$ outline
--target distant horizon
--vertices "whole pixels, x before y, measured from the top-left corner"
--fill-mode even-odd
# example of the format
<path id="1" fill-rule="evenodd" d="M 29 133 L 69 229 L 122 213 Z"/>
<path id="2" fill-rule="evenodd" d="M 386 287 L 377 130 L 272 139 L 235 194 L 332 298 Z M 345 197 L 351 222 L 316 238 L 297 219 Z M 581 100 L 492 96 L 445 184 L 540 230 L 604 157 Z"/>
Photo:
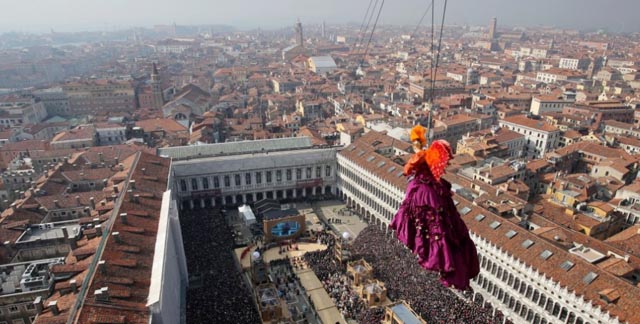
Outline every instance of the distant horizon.
<path id="1" fill-rule="evenodd" d="M 176 24 L 181 25 L 228 25 L 243 30 L 260 28 L 269 29 L 291 26 L 298 18 L 305 24 L 317 24 L 324 20 L 331 25 L 341 25 L 351 22 L 358 25 L 362 22 L 371 0 L 325 0 L 321 2 L 290 0 L 238 0 L 233 2 L 217 0 L 184 0 L 178 4 L 167 0 L 111 0 L 104 3 L 82 0 L 31 0 L 4 5 L 0 15 L 0 33 L 13 32 L 47 33 L 52 29 L 59 32 L 110 31 L 147 26 Z M 640 32 L 640 20 L 635 16 L 640 10 L 640 0 L 617 0 L 611 3 L 604 3 L 599 0 L 538 0 L 532 3 L 519 0 L 451 0 L 447 4 L 446 24 L 458 25 L 486 26 L 492 17 L 498 17 L 498 26 L 530 27 L 553 26 L 557 28 L 588 31 L 603 29 L 613 33 Z M 415 25 L 431 2 L 427 0 L 387 0 L 380 16 L 380 25 Z M 435 1 L 435 15 L 437 23 L 441 19 L 444 1 Z M 423 22 L 427 24 L 430 20 L 430 13 Z"/>
<path id="2" fill-rule="evenodd" d="M 159 26 L 172 26 L 173 22 L 147 25 L 140 25 L 122 26 L 118 25 L 108 26 L 81 27 L 65 28 L 42 27 L 18 30 L 3 30 L 0 24 L 0 35 L 15 33 L 21 34 L 44 35 L 55 33 L 72 33 L 113 32 L 120 32 L 135 29 L 152 29 Z M 234 29 L 236 31 L 241 31 L 245 32 L 259 29 L 266 30 L 275 30 L 293 28 L 295 21 L 291 21 L 291 24 L 273 25 L 262 25 L 248 26 L 217 23 L 191 24 L 174 24 L 179 27 L 202 27 L 215 26 Z M 582 32 L 594 32 L 602 30 L 608 33 L 620 34 L 629 33 L 636 33 L 631 31 L 618 32 L 600 28 L 583 29 L 550 25 L 523 25 L 511 26 L 498 23 L 498 30 L 511 30 L 515 28 L 535 29 L 542 28 L 556 28 L 560 30 L 572 30 Z M 451 27 L 456 26 L 461 27 L 465 26 L 477 28 L 478 27 L 488 27 L 488 22 L 485 24 L 467 24 L 451 22 L 445 22 L 445 27 Z M 332 23 L 325 22 L 327 26 L 346 26 L 353 25 L 359 27 L 360 22 L 350 21 L 352 22 Z M 409 24 L 400 24 L 386 23 L 378 26 L 407 27 L 415 27 L 415 25 Z M 308 25 L 316 26 L 322 24 L 322 21 L 306 22 L 302 21 L 303 26 Z M 425 28 L 427 26 L 423 23 L 421 27 Z"/>

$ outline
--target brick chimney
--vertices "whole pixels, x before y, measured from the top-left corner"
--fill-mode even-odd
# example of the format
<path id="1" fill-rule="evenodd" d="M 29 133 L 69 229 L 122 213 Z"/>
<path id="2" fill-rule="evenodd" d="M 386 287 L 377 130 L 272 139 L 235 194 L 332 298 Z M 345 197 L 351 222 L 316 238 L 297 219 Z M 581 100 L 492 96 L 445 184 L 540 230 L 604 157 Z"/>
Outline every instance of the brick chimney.
<path id="1" fill-rule="evenodd" d="M 115 239 L 116 243 L 122 243 L 121 236 L 120 238 L 120 233 L 118 232 L 113 232 L 112 235 L 113 238 Z"/>
<path id="2" fill-rule="evenodd" d="M 73 293 L 77 293 L 77 283 L 76 279 L 73 279 L 69 281 L 69 283 L 71 290 Z"/>
<path id="3" fill-rule="evenodd" d="M 42 298 L 43 297 L 39 296 L 33 301 L 33 305 L 34 305 L 38 315 L 39 314 L 43 311 L 44 308 Z"/>
<path id="4" fill-rule="evenodd" d="M 51 311 L 55 317 L 56 316 L 59 315 L 59 310 L 57 305 L 57 301 L 52 301 L 48 303 L 48 306 Z"/>
<path id="5" fill-rule="evenodd" d="M 98 268 L 101 274 L 106 274 L 107 272 L 106 265 L 106 261 L 104 260 L 100 260 L 98 263 Z"/>
<path id="6" fill-rule="evenodd" d="M 123 224 L 128 224 L 128 217 L 127 213 L 120 213 L 120 219 Z"/>
<path id="7" fill-rule="evenodd" d="M 102 287 L 102 288 L 95 290 L 94 294 L 96 301 L 101 302 L 106 302 L 109 300 L 109 296 L 108 287 Z"/>

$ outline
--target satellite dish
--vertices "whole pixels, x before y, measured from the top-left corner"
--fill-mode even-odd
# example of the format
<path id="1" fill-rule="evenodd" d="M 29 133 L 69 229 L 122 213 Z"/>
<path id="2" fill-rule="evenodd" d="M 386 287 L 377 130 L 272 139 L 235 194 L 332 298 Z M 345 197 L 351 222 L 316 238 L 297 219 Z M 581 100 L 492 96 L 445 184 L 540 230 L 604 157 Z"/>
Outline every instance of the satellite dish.
<path id="1" fill-rule="evenodd" d="M 348 240 L 350 239 L 350 233 L 348 232 L 344 232 L 342 235 L 343 239 Z"/>
<path id="2" fill-rule="evenodd" d="M 252 254 L 253 259 L 259 259 L 261 255 L 258 251 L 254 251 Z"/>

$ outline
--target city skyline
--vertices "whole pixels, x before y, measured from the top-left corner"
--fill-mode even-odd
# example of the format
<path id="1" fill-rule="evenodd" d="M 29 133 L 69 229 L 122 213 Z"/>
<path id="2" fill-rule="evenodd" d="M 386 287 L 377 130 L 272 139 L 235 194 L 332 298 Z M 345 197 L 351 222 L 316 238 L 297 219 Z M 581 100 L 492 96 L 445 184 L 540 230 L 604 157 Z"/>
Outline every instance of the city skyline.
<path id="1" fill-rule="evenodd" d="M 48 32 L 52 30 L 64 32 L 75 31 L 104 31 L 175 23 L 181 25 L 225 24 L 241 29 L 262 28 L 276 28 L 290 26 L 293 19 L 298 18 L 306 24 L 313 24 L 325 21 L 329 24 L 360 23 L 369 3 L 365 0 L 345 2 L 331 0 L 320 3 L 310 3 L 287 0 L 279 0 L 266 2 L 244 1 L 229 3 L 218 1 L 210 2 L 199 0 L 191 0 L 182 4 L 179 10 L 166 1 L 161 2 L 146 0 L 133 3 L 121 0 L 111 1 L 108 6 L 99 7 L 76 0 L 65 0 L 47 1 L 38 0 L 29 2 L 12 4 L 10 8 L 0 13 L 0 32 Z M 611 32 L 631 32 L 640 31 L 640 22 L 634 19 L 633 13 L 640 10 L 640 3 L 632 0 L 617 1 L 614 6 L 603 6 L 601 2 L 593 0 L 580 1 L 574 0 L 555 2 L 548 0 L 540 0 L 533 6 L 519 1 L 493 0 L 480 2 L 468 0 L 449 1 L 446 23 L 461 25 L 486 25 L 491 17 L 498 17 L 499 26 L 520 26 L 524 27 L 553 26 L 560 28 L 587 30 L 605 29 Z M 380 18 L 380 24 L 399 25 L 411 25 L 417 23 L 430 1 L 404 0 L 392 4 L 387 1 Z M 440 19 L 443 1 L 436 3 L 436 20 Z M 579 12 L 579 15 L 570 15 L 571 12 Z"/>

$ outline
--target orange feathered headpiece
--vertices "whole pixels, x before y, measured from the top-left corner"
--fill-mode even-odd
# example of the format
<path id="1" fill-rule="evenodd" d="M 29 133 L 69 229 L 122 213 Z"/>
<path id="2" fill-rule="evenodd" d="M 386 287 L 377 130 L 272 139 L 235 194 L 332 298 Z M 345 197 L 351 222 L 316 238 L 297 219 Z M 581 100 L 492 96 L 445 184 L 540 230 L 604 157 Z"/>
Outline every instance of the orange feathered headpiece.
<path id="1" fill-rule="evenodd" d="M 419 125 L 413 127 L 410 133 L 410 140 L 413 144 L 413 142 L 418 141 L 421 143 L 421 147 L 424 147 L 426 144 L 426 130 L 423 126 Z"/>
<path id="2" fill-rule="evenodd" d="M 432 174 L 437 181 L 440 181 L 441 176 L 444 174 L 449 161 L 453 157 L 452 151 L 450 145 L 447 141 L 443 140 L 435 140 L 427 150 L 425 156 L 425 160 Z"/>

